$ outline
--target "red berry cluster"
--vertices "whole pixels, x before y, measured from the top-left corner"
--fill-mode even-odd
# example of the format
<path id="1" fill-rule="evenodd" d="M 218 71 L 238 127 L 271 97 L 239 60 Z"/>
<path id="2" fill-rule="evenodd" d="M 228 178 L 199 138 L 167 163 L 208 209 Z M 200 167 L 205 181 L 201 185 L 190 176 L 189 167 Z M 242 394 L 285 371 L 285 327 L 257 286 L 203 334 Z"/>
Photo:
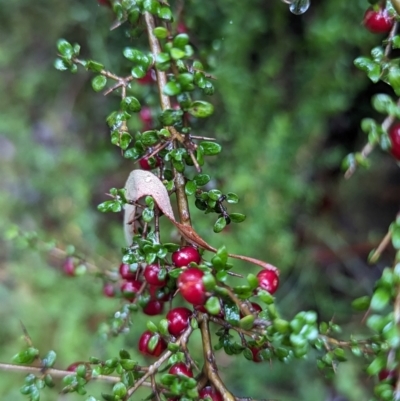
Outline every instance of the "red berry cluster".
<path id="1" fill-rule="evenodd" d="M 400 160 L 400 123 L 398 123 L 391 127 L 390 131 L 389 132 L 389 136 L 391 143 L 391 153 L 396 160 Z"/>

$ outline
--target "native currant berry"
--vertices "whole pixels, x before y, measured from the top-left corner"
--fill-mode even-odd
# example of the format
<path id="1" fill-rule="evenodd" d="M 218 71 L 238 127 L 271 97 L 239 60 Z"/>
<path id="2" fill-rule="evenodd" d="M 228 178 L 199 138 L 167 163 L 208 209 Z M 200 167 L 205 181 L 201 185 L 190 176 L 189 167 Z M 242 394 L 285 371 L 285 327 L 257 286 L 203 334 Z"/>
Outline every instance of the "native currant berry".
<path id="1" fill-rule="evenodd" d="M 147 304 L 143 309 L 143 311 L 146 315 L 153 316 L 162 314 L 164 305 L 164 303 L 160 301 L 156 300 L 150 300 Z"/>
<path id="2" fill-rule="evenodd" d="M 390 151 L 394 158 L 398 160 L 400 160 L 400 124 L 395 124 L 397 125 L 392 126 L 390 130 L 389 131 L 389 136 L 391 143 L 391 147 Z"/>
<path id="3" fill-rule="evenodd" d="M 150 158 L 146 156 L 141 159 L 140 159 L 139 163 L 140 167 L 144 170 L 151 170 L 160 166 L 161 162 L 161 160 L 159 156 L 155 156 L 153 157 L 154 161 L 153 164 L 150 164 Z"/>
<path id="4" fill-rule="evenodd" d="M 175 375 L 183 375 L 189 377 L 193 377 L 193 373 L 192 372 L 184 363 L 180 362 L 179 362 L 175 364 L 169 369 L 169 373 Z"/>
<path id="5" fill-rule="evenodd" d="M 178 287 L 183 298 L 188 302 L 194 305 L 203 305 L 206 301 L 206 292 L 204 284 L 202 280 L 204 273 L 203 271 L 197 268 L 189 268 L 182 271 L 177 281 Z"/>
<path id="6" fill-rule="evenodd" d="M 75 276 L 75 265 L 72 257 L 69 257 L 65 259 L 65 260 L 62 267 L 64 272 L 67 276 Z"/>
<path id="7" fill-rule="evenodd" d="M 164 340 L 156 334 L 155 334 L 150 331 L 145 331 L 141 336 L 139 340 L 138 347 L 139 351 L 143 354 L 145 355 L 158 357 L 166 348 L 166 344 Z M 158 336 L 157 341 L 154 348 L 151 351 L 149 348 L 149 343 L 153 336 Z"/>
<path id="8" fill-rule="evenodd" d="M 259 283 L 259 288 L 263 289 L 267 291 L 271 294 L 275 293 L 279 285 L 279 279 L 277 273 L 274 271 L 265 269 L 260 271 L 257 275 L 257 276 Z"/>
<path id="9" fill-rule="evenodd" d="M 159 265 L 155 264 L 150 264 L 152 265 L 147 265 L 145 269 L 143 274 L 145 279 L 149 284 L 157 287 L 158 286 L 163 286 L 167 283 L 165 279 L 160 279 L 159 277 L 161 269 Z"/>
<path id="10" fill-rule="evenodd" d="M 218 391 L 213 388 L 209 386 L 207 386 L 205 387 L 199 391 L 199 397 L 200 399 L 204 399 L 208 397 L 213 401 L 223 401 L 223 397 L 222 396 Z"/>
<path id="11" fill-rule="evenodd" d="M 177 268 L 187 266 L 191 263 L 193 262 L 197 264 L 199 264 L 201 260 L 201 256 L 197 249 L 191 246 L 185 246 L 176 251 L 172 254 L 172 262 Z"/>
<path id="12" fill-rule="evenodd" d="M 136 296 L 136 295 L 139 291 L 143 283 L 137 280 L 133 280 L 122 283 L 120 290 L 121 289 L 122 296 L 125 298 L 129 300 L 133 300 Z"/>
<path id="13" fill-rule="evenodd" d="M 166 317 L 168 324 L 168 332 L 172 335 L 176 337 L 183 333 L 187 329 L 189 325 L 190 318 L 193 313 L 188 308 L 182 307 L 178 307 L 173 309 L 172 309 L 167 313 Z"/>
<path id="14" fill-rule="evenodd" d="M 134 272 L 130 269 L 130 265 L 129 264 L 121 263 L 119 267 L 119 274 L 121 277 L 122 278 L 126 280 L 135 280 L 136 276 L 136 272 Z"/>
<path id="15" fill-rule="evenodd" d="M 363 20 L 364 25 L 370 32 L 379 34 L 382 33 L 388 33 L 394 25 L 394 20 L 393 18 L 386 9 L 380 8 L 376 10 L 373 8 L 369 8 L 366 12 L 364 16 L 364 22 Z"/>
<path id="16" fill-rule="evenodd" d="M 103 293 L 106 297 L 110 297 L 111 298 L 115 296 L 115 288 L 113 284 L 109 282 L 108 282 L 104 284 L 103 289 Z"/>

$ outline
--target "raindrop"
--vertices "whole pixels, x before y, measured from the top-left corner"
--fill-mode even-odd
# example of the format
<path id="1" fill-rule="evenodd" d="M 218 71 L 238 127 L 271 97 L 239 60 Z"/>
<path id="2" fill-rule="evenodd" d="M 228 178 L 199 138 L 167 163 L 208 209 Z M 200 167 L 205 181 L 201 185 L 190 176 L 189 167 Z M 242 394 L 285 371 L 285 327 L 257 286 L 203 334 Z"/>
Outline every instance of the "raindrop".
<path id="1" fill-rule="evenodd" d="M 300 15 L 306 12 L 308 9 L 310 5 L 310 0 L 295 0 L 290 4 L 289 8 L 292 13 L 298 15 Z"/>

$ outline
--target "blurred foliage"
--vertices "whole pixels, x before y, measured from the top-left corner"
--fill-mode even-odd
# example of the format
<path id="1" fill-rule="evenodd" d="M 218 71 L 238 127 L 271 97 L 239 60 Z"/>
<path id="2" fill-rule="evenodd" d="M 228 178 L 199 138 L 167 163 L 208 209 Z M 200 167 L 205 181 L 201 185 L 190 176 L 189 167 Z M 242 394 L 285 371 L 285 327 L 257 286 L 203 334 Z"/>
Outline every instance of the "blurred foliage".
<path id="1" fill-rule="evenodd" d="M 339 179 L 338 166 L 347 151 L 364 142 L 357 137 L 359 120 L 370 112 L 370 92 L 366 76 L 352 66 L 354 58 L 367 53 L 378 40 L 360 25 L 367 2 L 363 0 L 315 0 L 306 15 L 294 16 L 280 0 L 197 2 L 185 1 L 182 17 L 187 25 L 196 49 L 216 77 L 215 114 L 197 133 L 219 138 L 224 150 L 221 156 L 210 160 L 205 169 L 220 187 L 238 193 L 241 198 L 238 208 L 247 214 L 247 222 L 216 235 L 212 231 L 212 220 L 193 210 L 193 221 L 198 232 L 216 247 L 224 243 L 231 252 L 254 256 L 275 263 L 282 271 L 282 285 L 277 295 L 282 314 L 291 317 L 304 308 L 316 309 L 324 321 L 333 318 L 344 326 L 346 332 L 359 333 L 361 316 L 353 316 L 349 308 L 350 300 L 371 291 L 373 279 L 379 275 L 379 266 L 372 270 L 365 262 L 369 250 L 376 245 L 396 212 L 394 161 L 382 154 L 373 155 L 373 170 L 358 172 L 349 183 Z M 118 100 L 104 97 L 90 90 L 90 73 L 61 74 L 52 67 L 56 54 L 55 43 L 61 37 L 82 44 L 82 55 L 99 61 L 118 74 L 121 64 L 121 51 L 127 44 L 123 27 L 109 32 L 112 16 L 94 0 L 61 2 L 13 0 L 2 4 L 0 56 L 1 79 L 0 118 L 0 224 L 5 232 L 12 222 L 25 231 L 35 230 L 44 239 L 55 239 L 62 249 L 71 242 L 90 260 L 105 268 L 118 267 L 124 242 L 120 216 L 97 213 L 96 208 L 111 187 L 121 188 L 133 166 L 110 145 L 105 119 Z M 131 333 L 106 342 L 99 333 L 102 323 L 118 309 L 119 301 L 102 297 L 102 280 L 87 276 L 75 279 L 65 278 L 60 271 L 61 262 L 3 241 L 0 245 L 0 360 L 7 363 L 22 345 L 19 319 L 26 326 L 36 346 L 44 353 L 53 348 L 59 354 L 55 367 L 64 368 L 76 360 L 87 360 L 91 354 L 103 358 L 114 356 L 122 346 L 135 351 L 137 338 L 145 319 L 136 316 Z M 343 364 L 334 380 L 329 382 L 318 372 L 314 360 L 297 361 L 287 366 L 280 363 L 257 365 L 242 358 L 228 357 L 220 353 L 221 372 L 236 394 L 280 400 L 329 400 L 340 394 L 349 400 L 367 399 L 369 386 L 357 359 Z M 0 398 L 17 400 L 24 398 L 17 390 L 23 382 L 19 374 L 1 372 L 0 377 Z M 144 87 L 137 87 L 141 97 L 154 106 L 158 99 Z M 53 393 L 43 396 L 44 400 L 55 400 Z M 73 401 L 76 395 L 61 397 Z"/>

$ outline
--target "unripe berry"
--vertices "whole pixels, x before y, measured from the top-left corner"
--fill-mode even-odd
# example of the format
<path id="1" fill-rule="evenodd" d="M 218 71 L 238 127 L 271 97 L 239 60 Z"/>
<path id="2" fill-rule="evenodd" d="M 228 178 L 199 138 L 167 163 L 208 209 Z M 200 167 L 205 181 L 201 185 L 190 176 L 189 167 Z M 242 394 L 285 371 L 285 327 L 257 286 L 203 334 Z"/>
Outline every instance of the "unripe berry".
<path id="1" fill-rule="evenodd" d="M 181 334 L 188 328 L 190 321 L 190 317 L 192 316 L 192 312 L 188 308 L 182 307 L 179 307 L 172 309 L 167 313 L 166 318 L 168 322 L 168 332 L 173 336 L 177 337 Z"/>
<path id="2" fill-rule="evenodd" d="M 379 34 L 382 33 L 388 33 L 394 25 L 394 20 L 392 16 L 388 12 L 386 9 L 379 8 L 378 10 L 374 10 L 373 8 L 369 8 L 366 12 L 364 16 L 364 20 L 363 22 L 365 26 L 370 32 Z"/>
<path id="3" fill-rule="evenodd" d="M 158 334 L 155 334 L 150 331 L 145 331 L 141 336 L 139 340 L 138 347 L 138 348 L 141 353 L 145 355 L 158 357 L 166 348 L 167 346 L 164 340 L 160 337 L 159 336 L 156 345 L 153 350 L 149 350 L 148 345 L 151 338 Z"/>
<path id="4" fill-rule="evenodd" d="M 172 262 L 177 268 L 187 266 L 193 262 L 197 264 L 199 264 L 201 260 L 201 256 L 197 249 L 191 246 L 185 246 L 176 251 L 172 254 Z"/>
<path id="5" fill-rule="evenodd" d="M 188 302 L 194 305 L 203 305 L 206 301 L 206 292 L 204 284 L 202 280 L 204 273 L 203 271 L 197 268 L 188 268 L 182 272 L 178 278 L 177 283 L 178 287 L 183 298 Z"/>
<path id="6" fill-rule="evenodd" d="M 278 288 L 279 284 L 279 278 L 276 272 L 272 270 L 265 269 L 260 271 L 257 275 L 257 276 L 259 283 L 259 288 L 263 289 L 267 291 L 271 294 L 275 293 Z"/>

